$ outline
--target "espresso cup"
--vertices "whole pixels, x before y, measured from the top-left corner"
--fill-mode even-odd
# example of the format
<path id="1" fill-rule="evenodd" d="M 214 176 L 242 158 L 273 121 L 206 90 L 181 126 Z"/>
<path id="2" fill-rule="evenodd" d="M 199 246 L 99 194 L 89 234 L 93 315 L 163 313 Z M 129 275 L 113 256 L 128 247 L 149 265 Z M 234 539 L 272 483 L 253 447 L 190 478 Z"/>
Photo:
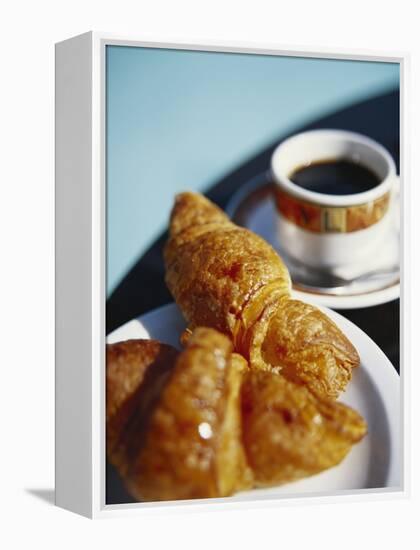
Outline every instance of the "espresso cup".
<path id="1" fill-rule="evenodd" d="M 325 129 L 309 131 L 295 135 L 281 143 L 274 151 L 271 161 L 271 168 L 277 212 L 277 230 L 280 247 L 293 258 L 312 267 L 329 269 L 362 262 L 377 250 L 377 247 L 383 245 L 387 235 L 391 218 L 391 206 L 398 187 L 398 178 L 394 161 L 386 149 L 375 141 L 360 134 L 346 131 Z M 332 161 L 348 161 L 370 170 L 376 177 L 377 185 L 365 191 L 342 195 L 321 193 L 297 185 L 290 179 L 297 169 L 314 164 Z"/>

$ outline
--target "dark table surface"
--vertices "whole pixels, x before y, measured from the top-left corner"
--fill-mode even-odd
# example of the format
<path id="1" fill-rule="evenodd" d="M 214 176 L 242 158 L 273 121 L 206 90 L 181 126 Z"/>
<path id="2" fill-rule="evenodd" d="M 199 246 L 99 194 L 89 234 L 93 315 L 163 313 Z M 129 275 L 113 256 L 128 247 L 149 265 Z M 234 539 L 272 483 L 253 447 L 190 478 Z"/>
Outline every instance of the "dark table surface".
<path id="1" fill-rule="evenodd" d="M 107 334 L 128 321 L 166 303 L 173 301 L 171 296 L 164 283 L 164 271 L 162 249 L 168 234 L 164 233 L 157 239 L 126 276 L 107 301 L 106 312 L 106 326 Z M 311 129 L 324 128 L 345 129 L 362 133 L 378 141 L 388 149 L 393 157 L 399 171 L 399 92 L 392 92 L 351 106 L 343 110 L 336 112 L 305 127 L 297 128 L 293 133 Z M 343 310 L 338 311 L 358 326 L 374 340 L 389 358 L 395 368 L 399 373 L 399 345 L 400 301 L 395 300 L 384 304 L 367 308 Z M 223 209 L 234 193 L 245 183 L 268 168 L 272 152 L 279 142 L 289 136 L 279 136 L 270 146 L 213 186 L 206 195 Z M 112 466 L 107 463 L 106 482 L 106 504 L 126 503 L 134 501 L 126 492 L 117 474 Z"/>

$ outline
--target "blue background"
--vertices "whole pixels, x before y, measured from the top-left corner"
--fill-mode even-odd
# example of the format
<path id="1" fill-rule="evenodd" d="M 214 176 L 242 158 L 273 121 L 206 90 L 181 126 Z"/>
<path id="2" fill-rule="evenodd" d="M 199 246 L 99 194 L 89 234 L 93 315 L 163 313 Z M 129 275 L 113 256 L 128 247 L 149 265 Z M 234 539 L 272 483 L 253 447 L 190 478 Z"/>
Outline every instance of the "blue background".
<path id="1" fill-rule="evenodd" d="M 109 295 L 136 261 L 166 226 L 175 193 L 188 189 L 203 191 L 282 135 L 340 108 L 399 86 L 399 64 L 184 51 L 115 46 L 108 46 L 106 82 L 107 117 L 107 291 Z"/>

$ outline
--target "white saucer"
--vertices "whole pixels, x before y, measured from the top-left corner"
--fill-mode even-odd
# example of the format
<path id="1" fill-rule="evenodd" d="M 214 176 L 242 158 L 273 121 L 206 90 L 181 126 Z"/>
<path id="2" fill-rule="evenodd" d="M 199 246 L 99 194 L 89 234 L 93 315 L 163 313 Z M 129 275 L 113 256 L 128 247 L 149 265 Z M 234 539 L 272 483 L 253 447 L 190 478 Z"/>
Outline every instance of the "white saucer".
<path id="1" fill-rule="evenodd" d="M 361 359 L 361 366 L 355 370 L 351 381 L 339 400 L 359 411 L 367 421 L 368 433 L 360 443 L 354 446 L 347 457 L 338 465 L 317 475 L 284 485 L 265 489 L 260 489 L 239 493 L 226 499 L 239 501 L 252 499 L 257 500 L 306 495 L 329 495 L 350 492 L 367 492 L 378 489 L 391 491 L 399 490 L 401 482 L 400 387 L 399 377 L 391 363 L 380 349 L 361 329 L 339 314 L 326 308 L 322 308 L 352 342 L 358 351 Z M 107 344 L 134 338 L 156 339 L 179 348 L 179 337 L 185 326 L 185 322 L 176 304 L 169 304 L 148 313 L 121 326 L 107 337 Z"/>
<path id="2" fill-rule="evenodd" d="M 399 271 L 366 280 L 355 280 L 338 289 L 320 289 L 315 291 L 297 281 L 302 281 L 302 273 L 307 269 L 303 264 L 299 264 L 287 255 L 278 242 L 276 235 L 276 220 L 277 214 L 265 175 L 261 174 L 242 187 L 232 198 L 225 209 L 234 222 L 247 228 L 260 235 L 276 249 L 282 257 L 289 269 L 293 283 L 293 294 L 297 298 L 336 309 L 351 309 L 368 307 L 385 303 L 399 298 L 400 292 L 400 282 Z M 394 202 L 391 214 L 393 220 L 383 248 L 377 251 L 376 255 L 360 266 L 355 265 L 333 273 L 336 275 L 348 279 L 378 270 L 382 270 L 392 266 L 399 265 L 400 249 L 399 244 L 399 199 Z"/>

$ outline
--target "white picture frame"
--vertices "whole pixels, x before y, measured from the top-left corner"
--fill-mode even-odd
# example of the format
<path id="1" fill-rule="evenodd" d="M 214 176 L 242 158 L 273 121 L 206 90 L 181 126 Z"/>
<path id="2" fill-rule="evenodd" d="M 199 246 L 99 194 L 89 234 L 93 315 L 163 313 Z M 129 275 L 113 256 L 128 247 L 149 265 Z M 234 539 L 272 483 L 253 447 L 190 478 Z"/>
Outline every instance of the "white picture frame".
<path id="1" fill-rule="evenodd" d="M 150 42 L 102 33 L 90 32 L 56 44 L 56 422 L 56 505 L 91 518 L 155 512 L 164 509 L 188 510 L 195 509 L 209 509 L 216 501 L 220 507 L 233 508 L 295 504 L 298 500 L 289 498 L 258 501 L 254 499 L 241 502 L 220 499 L 177 502 L 105 505 L 105 253 L 105 51 L 107 45 L 118 45 L 176 49 L 373 61 L 386 61 L 400 64 L 401 74 L 401 178 L 407 181 L 407 115 L 406 111 L 408 54 L 383 55 L 376 52 L 341 51 L 318 48 L 314 51 L 293 47 L 220 42 L 200 44 Z M 391 492 L 382 490 L 328 496 L 330 501 L 393 498 L 407 495 L 408 477 L 406 419 L 409 371 L 404 351 L 400 355 L 404 366 L 401 375 L 401 450 L 402 480 L 401 487 Z M 406 236 L 403 228 L 402 279 L 402 302 L 404 306 L 404 322 L 401 327 L 401 349 L 408 349 L 406 322 L 409 317 L 408 302 L 409 283 L 407 279 Z M 405 186 L 402 198 L 403 211 L 409 200 L 409 188 Z M 317 502 L 326 496 L 313 495 L 304 497 L 306 502 Z"/>

